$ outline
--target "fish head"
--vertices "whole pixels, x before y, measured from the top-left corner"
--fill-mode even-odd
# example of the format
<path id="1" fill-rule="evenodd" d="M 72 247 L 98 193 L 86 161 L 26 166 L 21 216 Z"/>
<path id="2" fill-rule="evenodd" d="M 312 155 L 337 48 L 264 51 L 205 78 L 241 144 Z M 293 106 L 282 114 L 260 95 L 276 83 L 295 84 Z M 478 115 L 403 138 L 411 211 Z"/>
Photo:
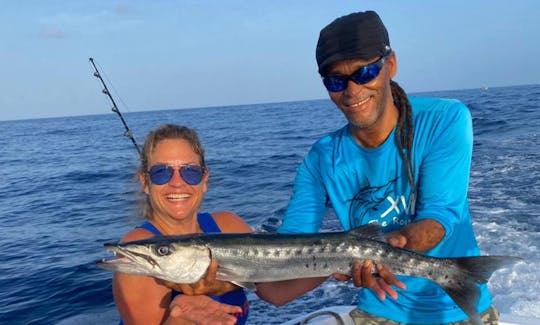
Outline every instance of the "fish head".
<path id="1" fill-rule="evenodd" d="M 203 245 L 185 241 L 177 241 L 170 239 L 155 237 L 148 239 L 123 243 L 105 244 L 106 250 L 114 252 L 115 258 L 111 259 L 104 259 L 97 262 L 97 266 L 114 272 L 150 276 L 176 283 L 194 283 L 204 276 L 211 261 L 211 257 L 210 250 Z"/>

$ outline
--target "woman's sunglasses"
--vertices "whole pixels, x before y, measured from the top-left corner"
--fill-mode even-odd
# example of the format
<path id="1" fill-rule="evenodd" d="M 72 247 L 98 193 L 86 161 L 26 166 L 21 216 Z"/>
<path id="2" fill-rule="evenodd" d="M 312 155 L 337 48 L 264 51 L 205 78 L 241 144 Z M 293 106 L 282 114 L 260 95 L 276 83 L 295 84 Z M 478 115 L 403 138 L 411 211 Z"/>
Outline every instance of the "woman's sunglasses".
<path id="1" fill-rule="evenodd" d="M 339 92 L 343 91 L 347 88 L 349 79 L 359 85 L 365 84 L 371 81 L 377 77 L 385 62 L 387 56 L 383 56 L 378 60 L 370 64 L 361 67 L 354 72 L 348 76 L 329 76 L 323 77 L 323 83 L 326 88 L 329 92 Z"/>
<path id="2" fill-rule="evenodd" d="M 151 182 L 156 185 L 163 185 L 169 182 L 172 178 L 176 169 L 178 169 L 180 176 L 187 184 L 192 185 L 198 185 L 202 181 L 205 171 L 203 167 L 195 165 L 185 165 L 177 167 L 166 165 L 154 165 L 147 171 L 150 177 Z"/>

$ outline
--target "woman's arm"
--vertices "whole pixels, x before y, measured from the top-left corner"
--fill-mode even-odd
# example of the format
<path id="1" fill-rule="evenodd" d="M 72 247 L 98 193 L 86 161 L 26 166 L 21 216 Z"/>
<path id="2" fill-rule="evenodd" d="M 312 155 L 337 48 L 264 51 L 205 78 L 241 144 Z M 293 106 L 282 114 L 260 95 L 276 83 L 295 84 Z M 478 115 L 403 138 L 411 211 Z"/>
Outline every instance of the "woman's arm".
<path id="1" fill-rule="evenodd" d="M 126 325 L 132 325 L 161 324 L 167 316 L 167 312 L 171 298 L 171 289 L 157 283 L 157 280 L 151 277 L 123 274 L 125 273 L 115 273 L 113 277 L 113 290 L 114 300 L 119 311 L 122 319 Z"/>
<path id="2" fill-rule="evenodd" d="M 167 316 L 167 312 L 171 298 L 171 289 L 167 287 L 152 277 L 126 274 L 117 272 L 113 276 L 113 290 L 114 300 L 122 319 L 126 325 L 161 324 Z M 126 235 L 121 241 L 125 242 L 153 237 L 153 234 L 143 229 L 137 228 Z"/>

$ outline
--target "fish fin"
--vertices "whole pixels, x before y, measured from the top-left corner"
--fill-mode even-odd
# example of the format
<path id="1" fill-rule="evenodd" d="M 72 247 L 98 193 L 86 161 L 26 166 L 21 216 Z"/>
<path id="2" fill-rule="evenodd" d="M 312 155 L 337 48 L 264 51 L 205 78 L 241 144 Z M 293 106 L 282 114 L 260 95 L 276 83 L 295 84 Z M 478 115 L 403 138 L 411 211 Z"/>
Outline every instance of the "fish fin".
<path id="1" fill-rule="evenodd" d="M 231 281 L 231 283 L 235 284 L 243 288 L 245 288 L 252 291 L 256 291 L 257 289 L 254 283 L 250 282 L 245 282 Z"/>
<path id="2" fill-rule="evenodd" d="M 522 260 L 522 258 L 513 256 L 473 256 L 471 257 L 466 257 L 456 258 L 455 261 L 459 268 L 463 270 L 478 283 L 482 284 L 488 281 L 494 271 L 510 264 L 512 264 Z"/>
<path id="3" fill-rule="evenodd" d="M 471 280 L 465 281 L 456 281 L 449 285 L 441 285 L 444 290 L 463 311 L 468 315 L 470 320 L 476 325 L 484 325 L 477 311 L 477 303 L 479 299 L 480 295 L 480 291 L 478 287 L 475 282 Z"/>
<path id="4" fill-rule="evenodd" d="M 477 311 L 477 305 L 480 295 L 480 291 L 477 285 L 486 283 L 493 272 L 502 267 L 521 260 L 521 258 L 509 256 L 474 256 L 470 257 L 453 258 L 451 259 L 460 270 L 461 274 L 459 274 L 452 279 L 443 283 L 438 283 L 444 290 L 464 312 L 468 315 L 470 320 L 476 325 L 482 325 L 483 323 Z"/>
<path id="5" fill-rule="evenodd" d="M 239 286 L 247 289 L 252 291 L 256 291 L 256 287 L 254 283 L 248 282 L 234 281 L 233 279 L 241 277 L 241 275 L 229 268 L 221 266 L 219 266 L 217 272 L 216 276 L 218 280 L 224 281 L 228 281 Z"/>
<path id="6" fill-rule="evenodd" d="M 366 238 L 382 242 L 386 242 L 386 240 L 382 231 L 382 227 L 378 224 L 376 223 L 371 223 L 366 225 L 349 230 L 348 233 L 356 237 L 362 238 Z"/>
<path id="7" fill-rule="evenodd" d="M 240 284 L 243 282 L 235 282 L 234 279 L 242 278 L 242 275 L 230 268 L 225 267 L 221 265 L 219 265 L 217 270 L 216 277 L 219 280 L 224 281 L 228 281 L 239 285 L 244 287 L 244 286 Z"/>

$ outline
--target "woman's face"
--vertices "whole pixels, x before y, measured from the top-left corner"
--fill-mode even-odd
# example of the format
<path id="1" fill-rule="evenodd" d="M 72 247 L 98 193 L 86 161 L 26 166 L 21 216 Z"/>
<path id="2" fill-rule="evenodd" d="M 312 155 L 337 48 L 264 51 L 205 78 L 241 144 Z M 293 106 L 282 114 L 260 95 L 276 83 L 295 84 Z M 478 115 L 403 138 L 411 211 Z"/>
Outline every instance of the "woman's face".
<path id="1" fill-rule="evenodd" d="M 148 174 L 140 178 L 143 183 L 144 192 L 149 195 L 150 200 L 153 210 L 153 215 L 148 217 L 155 218 L 174 219 L 169 221 L 178 221 L 182 222 L 196 219 L 197 214 L 205 193 L 207 190 L 208 172 L 204 173 L 202 180 L 198 185 L 190 185 L 183 180 L 179 173 L 179 168 L 185 165 L 200 166 L 200 158 L 193 150 L 188 142 L 182 139 L 166 139 L 159 142 L 148 158 L 148 164 L 149 168 L 156 165 L 167 165 L 171 166 L 175 169 L 172 177 L 168 183 L 161 185 L 157 185 L 152 183 Z"/>

